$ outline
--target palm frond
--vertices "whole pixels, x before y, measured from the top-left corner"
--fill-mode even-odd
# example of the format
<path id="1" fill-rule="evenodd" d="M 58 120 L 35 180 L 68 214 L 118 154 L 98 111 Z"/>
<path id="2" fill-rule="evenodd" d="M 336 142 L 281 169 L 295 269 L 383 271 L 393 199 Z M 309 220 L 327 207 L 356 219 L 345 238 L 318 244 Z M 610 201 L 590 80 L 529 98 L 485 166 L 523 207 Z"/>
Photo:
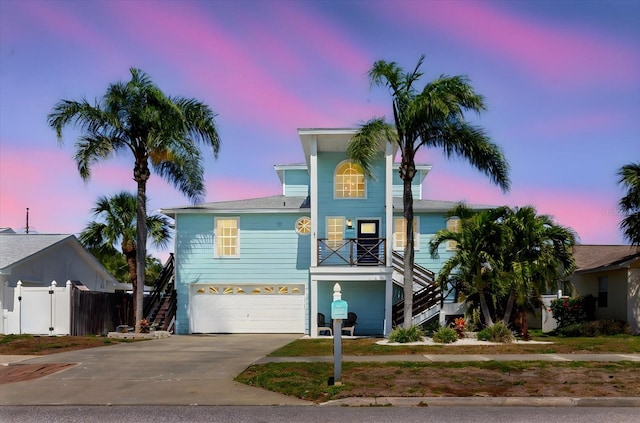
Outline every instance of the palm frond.
<path id="1" fill-rule="evenodd" d="M 347 149 L 347 155 L 355 162 L 362 167 L 366 176 L 372 177 L 372 168 L 374 161 L 384 153 L 385 146 L 387 142 L 397 142 L 397 135 L 393 126 L 385 122 L 384 118 L 374 118 L 360 126 L 359 130 L 354 135 L 349 142 Z"/>

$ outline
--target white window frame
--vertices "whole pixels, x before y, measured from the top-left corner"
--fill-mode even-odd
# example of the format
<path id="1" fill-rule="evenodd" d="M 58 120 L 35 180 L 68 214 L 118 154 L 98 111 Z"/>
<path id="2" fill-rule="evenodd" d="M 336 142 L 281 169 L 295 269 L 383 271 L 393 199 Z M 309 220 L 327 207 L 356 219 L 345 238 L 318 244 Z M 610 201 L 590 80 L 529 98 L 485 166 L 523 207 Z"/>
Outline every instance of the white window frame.
<path id="1" fill-rule="evenodd" d="M 336 248 L 341 245 L 344 241 L 345 237 L 345 226 L 346 218 L 343 216 L 326 216 L 326 231 L 327 245 L 332 248 Z"/>
<path id="2" fill-rule="evenodd" d="M 367 182 L 362 167 L 350 160 L 344 160 L 337 165 L 334 171 L 334 182 L 333 186 L 334 194 L 334 199 L 366 199 L 367 193 Z M 356 185 L 355 192 L 362 195 L 353 196 L 344 194 L 349 190 L 344 188 L 347 184 L 344 180 L 348 178 L 355 178 L 355 183 L 349 179 L 350 185 Z M 357 187 L 360 185 L 360 177 L 362 181 L 362 191 Z M 351 169 L 352 171 L 348 173 L 344 171 Z M 340 183 L 341 190 L 337 190 Z M 341 169 L 342 173 L 338 173 Z M 341 168 L 348 166 L 344 169 Z"/>
<path id="3" fill-rule="evenodd" d="M 399 251 L 403 251 L 405 247 L 406 243 L 406 219 L 402 216 L 395 216 L 393 220 L 393 225 L 394 230 L 393 235 L 393 250 Z M 420 219 L 414 216 L 413 222 L 414 228 L 414 250 L 418 251 L 420 248 L 420 240 L 419 223 Z"/>
<path id="4" fill-rule="evenodd" d="M 238 258 L 240 255 L 240 217 L 227 216 L 223 217 L 214 217 L 214 258 Z M 228 247 L 223 246 L 218 243 L 225 239 L 232 239 L 232 237 L 224 234 L 219 233 L 218 222 L 225 221 L 234 221 L 235 220 L 236 224 L 235 228 L 236 232 L 235 239 L 235 254 L 224 254 L 220 249 L 227 248 L 232 248 L 230 244 Z"/>

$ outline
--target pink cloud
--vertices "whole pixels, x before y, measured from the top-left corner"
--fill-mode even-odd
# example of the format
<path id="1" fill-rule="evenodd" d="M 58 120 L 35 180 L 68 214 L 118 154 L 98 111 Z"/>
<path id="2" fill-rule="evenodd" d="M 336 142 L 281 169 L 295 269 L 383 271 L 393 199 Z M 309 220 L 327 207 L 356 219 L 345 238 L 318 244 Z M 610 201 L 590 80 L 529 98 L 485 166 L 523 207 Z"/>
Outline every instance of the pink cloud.
<path id="1" fill-rule="evenodd" d="M 469 204 L 492 205 L 496 206 L 507 205 L 513 207 L 531 205 L 535 207 L 538 213 L 551 215 L 557 223 L 574 229 L 579 236 L 581 243 L 590 244 L 617 244 L 624 243 L 618 225 L 622 217 L 617 211 L 615 196 L 595 193 L 585 193 L 566 190 L 544 188 L 515 184 L 510 192 L 505 194 L 482 178 L 462 178 L 444 171 L 428 175 L 425 181 L 425 187 L 422 198 L 455 201 L 464 201 Z"/>
<path id="2" fill-rule="evenodd" d="M 590 113 L 577 115 L 568 115 L 561 118 L 551 119 L 546 119 L 543 121 L 534 121 L 519 129 L 523 133 L 532 133 L 541 136 L 541 141 L 548 137 L 555 139 L 561 136 L 569 135 L 573 137 L 579 136 L 582 134 L 587 134 L 591 135 L 595 131 L 609 130 L 610 128 L 625 124 L 628 116 L 623 116 L 617 113 L 609 112 L 594 112 Z"/>
<path id="3" fill-rule="evenodd" d="M 207 201 L 212 202 L 237 200 L 278 195 L 282 195 L 282 190 L 281 186 L 278 182 L 277 177 L 272 179 L 272 182 L 261 181 L 258 183 L 254 180 L 241 179 L 240 177 L 226 178 L 215 177 L 217 178 L 208 178 L 206 183 L 208 192 Z"/>
<path id="4" fill-rule="evenodd" d="M 189 84 L 211 94 L 215 102 L 210 106 L 227 119 L 234 119 L 239 122 L 262 126 L 273 126 L 283 115 L 287 115 L 293 122 L 322 122 L 326 120 L 321 112 L 310 106 L 286 87 L 282 87 L 279 82 L 267 76 L 259 63 L 255 63 L 236 37 L 223 31 L 221 25 L 217 25 L 189 3 L 155 3 L 152 8 L 142 3 L 132 2 L 126 11 L 119 7 L 113 7 L 114 13 L 118 13 L 124 27 L 136 27 L 136 40 L 142 40 L 147 48 L 157 51 L 171 60 L 170 66 L 197 61 L 198 66 L 179 67 L 181 72 L 188 72 Z M 168 27 L 174 28 L 171 32 L 163 31 Z M 140 16 L 146 21 L 140 23 Z"/>
<path id="5" fill-rule="evenodd" d="M 10 227 L 18 231 L 26 226 L 26 208 L 30 208 L 30 225 L 34 231 L 42 233 L 76 233 L 81 231 L 89 220 L 93 219 L 91 209 L 100 195 L 110 195 L 123 190 L 135 192 L 136 186 L 132 179 L 131 164 L 115 160 L 94 165 L 91 180 L 85 184 L 80 177 L 72 157 L 72 151 L 67 149 L 35 149 L 27 147 L 13 147 L 17 145 L 28 146 L 27 142 L 14 142 L 10 144 L 3 144 L 0 159 L 0 227 Z M 158 176 L 152 175 L 150 186 L 163 184 L 164 191 L 170 191 Z M 149 197 L 153 199 L 151 188 Z"/>
<path id="6" fill-rule="evenodd" d="M 564 86 L 582 86 L 607 82 L 626 86 L 630 83 L 637 84 L 637 73 L 639 61 L 638 53 L 614 40 L 609 40 L 596 34 L 585 32 L 578 28 L 567 29 L 544 24 L 534 18 L 519 16 L 498 10 L 497 3 L 491 4 L 484 2 L 401 2 L 383 3 L 382 12 L 388 14 L 391 8 L 405 20 L 404 25 L 418 25 L 454 38 L 463 43 L 471 45 L 493 55 L 506 59 L 529 73 L 531 78 L 539 78 L 545 83 L 560 83 Z"/>
<path id="7" fill-rule="evenodd" d="M 362 49 L 357 48 L 350 43 L 347 34 L 335 25 L 323 19 L 323 15 L 302 8 L 300 3 L 274 3 L 278 5 L 276 13 L 283 21 L 288 22 L 290 26 L 289 30 L 294 33 L 301 39 L 298 43 L 303 44 L 307 53 L 324 58 L 328 66 L 346 73 L 360 77 L 364 75 L 373 62 L 372 58 L 362 53 Z"/>

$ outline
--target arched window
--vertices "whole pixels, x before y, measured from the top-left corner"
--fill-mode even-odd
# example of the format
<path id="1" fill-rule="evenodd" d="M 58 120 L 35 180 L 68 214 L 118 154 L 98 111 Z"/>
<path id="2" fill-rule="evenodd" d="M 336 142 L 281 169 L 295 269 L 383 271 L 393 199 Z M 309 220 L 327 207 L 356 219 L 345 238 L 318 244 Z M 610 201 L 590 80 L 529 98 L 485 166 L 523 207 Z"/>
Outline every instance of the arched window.
<path id="1" fill-rule="evenodd" d="M 364 173 L 362 167 L 351 161 L 343 161 L 336 167 L 335 176 L 335 198 L 365 198 L 365 182 Z"/>

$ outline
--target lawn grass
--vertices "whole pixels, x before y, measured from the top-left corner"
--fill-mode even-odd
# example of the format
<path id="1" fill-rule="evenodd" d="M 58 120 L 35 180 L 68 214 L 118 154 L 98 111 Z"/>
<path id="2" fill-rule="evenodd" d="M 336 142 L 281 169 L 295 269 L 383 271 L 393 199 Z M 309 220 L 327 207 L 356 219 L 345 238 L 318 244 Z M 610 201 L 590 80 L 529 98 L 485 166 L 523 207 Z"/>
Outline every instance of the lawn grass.
<path id="1" fill-rule="evenodd" d="M 382 338 L 363 338 L 355 339 L 343 338 L 342 343 L 343 355 L 352 356 L 387 355 L 438 354 L 554 354 L 589 353 L 640 353 L 640 336 L 622 335 L 594 337 L 579 337 L 573 338 L 539 335 L 532 339 L 551 343 L 539 344 L 522 342 L 509 344 L 489 345 L 456 345 L 456 343 L 444 345 L 402 345 L 398 346 L 380 345 L 376 343 Z M 303 338 L 295 341 L 271 353 L 270 356 L 275 357 L 329 356 L 333 354 L 333 338 Z"/>
<path id="2" fill-rule="evenodd" d="M 349 397 L 405 397 L 456 396 L 460 397 L 477 396 L 573 396 L 583 397 L 604 396 L 640 396 L 640 362 L 620 362 L 610 363 L 588 362 L 558 362 L 536 361 L 501 362 L 497 361 L 475 362 L 416 362 L 364 363 L 346 362 L 342 365 L 342 386 L 329 385 L 328 381 L 333 372 L 333 363 L 269 363 L 250 366 L 234 380 L 239 382 L 310 401 L 320 402 Z"/>

